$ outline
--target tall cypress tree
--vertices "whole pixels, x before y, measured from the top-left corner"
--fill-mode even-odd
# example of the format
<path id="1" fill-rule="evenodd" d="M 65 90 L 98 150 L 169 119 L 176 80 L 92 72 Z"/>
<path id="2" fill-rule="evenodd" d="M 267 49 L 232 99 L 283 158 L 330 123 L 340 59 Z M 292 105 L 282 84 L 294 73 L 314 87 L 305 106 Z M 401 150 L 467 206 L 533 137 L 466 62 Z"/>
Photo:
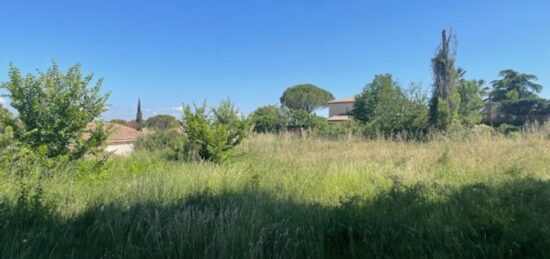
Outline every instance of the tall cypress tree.
<path id="1" fill-rule="evenodd" d="M 138 97 L 138 102 L 136 118 L 137 129 L 141 131 L 143 127 L 143 121 L 141 107 L 140 99 Z"/>

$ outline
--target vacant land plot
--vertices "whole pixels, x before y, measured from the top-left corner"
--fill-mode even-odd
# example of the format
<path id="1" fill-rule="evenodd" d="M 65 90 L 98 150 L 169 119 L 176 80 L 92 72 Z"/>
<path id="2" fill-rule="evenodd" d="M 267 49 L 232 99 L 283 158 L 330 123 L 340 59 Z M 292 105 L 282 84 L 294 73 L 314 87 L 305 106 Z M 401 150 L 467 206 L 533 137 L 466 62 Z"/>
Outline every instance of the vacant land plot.
<path id="1" fill-rule="evenodd" d="M 171 258 L 309 258 L 352 257 L 550 257 L 550 140 L 543 134 L 534 134 L 514 139 L 499 137 L 475 137 L 458 140 L 439 140 L 425 143 L 388 141 L 299 139 L 289 136 L 257 136 L 247 140 L 239 149 L 241 155 L 223 164 L 168 162 L 156 153 L 137 153 L 132 156 L 108 160 L 105 170 L 87 174 L 77 173 L 87 168 L 69 168 L 38 180 L 5 175 L 0 178 L 0 251 L 3 258 L 84 257 Z"/>

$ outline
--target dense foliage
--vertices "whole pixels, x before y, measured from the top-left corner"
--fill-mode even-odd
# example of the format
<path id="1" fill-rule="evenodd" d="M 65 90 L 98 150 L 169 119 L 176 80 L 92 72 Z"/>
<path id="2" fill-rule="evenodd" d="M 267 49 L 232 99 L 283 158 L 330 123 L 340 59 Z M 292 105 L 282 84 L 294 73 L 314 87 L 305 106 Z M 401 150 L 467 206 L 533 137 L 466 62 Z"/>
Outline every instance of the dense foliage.
<path id="1" fill-rule="evenodd" d="M 484 94 L 483 81 L 479 80 L 467 80 L 461 79 L 458 84 L 457 91 L 460 97 L 460 104 L 458 112 L 462 125 L 469 127 L 476 125 L 480 123 L 482 119 L 481 111 L 484 105 L 484 102 L 482 96 Z"/>
<path id="2" fill-rule="evenodd" d="M 250 117 L 250 121 L 253 126 L 254 132 L 265 133 L 277 133 L 281 132 L 285 130 L 288 122 L 288 116 L 287 112 L 283 109 L 272 105 L 268 105 L 260 107 L 253 112 Z"/>
<path id="3" fill-rule="evenodd" d="M 541 92 L 543 87 L 542 85 L 532 82 L 538 78 L 534 75 L 520 73 L 510 69 L 500 71 L 499 76 L 501 79 L 491 81 L 493 88 L 489 96 L 489 100 L 493 102 L 504 101 L 515 101 L 521 99 L 534 99 L 539 98 L 537 94 Z"/>
<path id="4" fill-rule="evenodd" d="M 148 118 L 144 123 L 145 127 L 156 130 L 165 130 L 172 129 L 180 127 L 180 124 L 175 117 L 170 115 L 161 114 L 159 115 L 153 116 Z"/>
<path id="5" fill-rule="evenodd" d="M 303 110 L 310 113 L 317 109 L 324 107 L 328 104 L 328 102 L 334 99 L 334 96 L 329 92 L 314 85 L 310 84 L 299 84 L 286 89 L 280 99 L 280 101 L 283 106 L 293 110 Z"/>
<path id="6" fill-rule="evenodd" d="M 15 121 L 12 116 L 10 112 L 0 104 L 0 168 L 4 168 L 9 165 L 12 159 L 13 152 L 9 151 L 10 147 L 14 145 L 13 134 L 13 128 Z"/>
<path id="7" fill-rule="evenodd" d="M 316 130 L 325 127 L 328 123 L 326 119 L 317 115 L 312 113 L 308 113 L 307 111 L 303 110 L 289 110 L 289 120 L 288 125 L 292 127 L 307 129 L 311 129 Z"/>
<path id="8" fill-rule="evenodd" d="M 138 137 L 134 143 L 134 148 L 139 151 L 169 151 L 171 152 L 183 148 L 187 142 L 187 138 L 186 135 L 174 130 L 169 130 L 165 131 L 159 131 L 151 133 Z"/>
<path id="9" fill-rule="evenodd" d="M 0 134 L 5 133 L 7 127 L 12 127 L 15 121 L 14 120 L 10 112 L 0 104 Z M 1 138 L 1 134 L 0 136 Z"/>
<path id="10" fill-rule="evenodd" d="M 318 124 L 318 127 L 314 128 L 312 133 L 315 137 L 323 139 L 342 139 L 359 138 L 359 139 L 363 137 L 365 132 L 365 126 L 357 121 L 352 120 L 350 121 L 346 121 L 335 123 L 330 123 Z"/>
<path id="11" fill-rule="evenodd" d="M 184 122 L 188 139 L 187 145 L 181 151 L 186 159 L 191 160 L 203 160 L 217 162 L 222 162 L 234 155 L 234 149 L 245 137 L 248 130 L 249 122 L 239 112 L 229 100 L 221 102 L 217 108 L 213 108 L 211 113 L 207 112 L 206 103 L 199 107 L 195 107 L 194 111 L 187 105 L 183 108 Z"/>
<path id="12" fill-rule="evenodd" d="M 412 94 L 407 96 L 404 91 L 397 82 L 393 80 L 391 74 L 375 75 L 374 80 L 365 87 L 362 93 L 356 96 L 354 107 L 352 114 L 355 119 L 365 125 L 365 135 L 372 137 L 381 134 L 385 136 L 392 136 L 403 133 L 415 135 L 419 133 L 426 127 L 427 119 L 427 109 L 425 102 L 421 96 Z"/>
<path id="13" fill-rule="evenodd" d="M 512 101 L 492 102 L 485 104 L 485 109 L 488 115 L 485 119 L 485 122 L 494 126 L 499 126 L 504 123 L 507 124 L 511 124 L 517 126 L 521 126 L 529 123 L 530 122 L 535 122 L 542 123 L 550 119 L 550 100 L 536 99 L 520 99 L 522 100 Z"/>
<path id="14" fill-rule="evenodd" d="M 80 65 L 76 65 L 69 68 L 66 74 L 62 73 L 55 62 L 46 72 L 41 72 L 37 75 L 22 76 L 20 71 L 12 65 L 9 71 L 9 80 L 1 85 L 10 93 L 11 106 L 18 112 L 15 119 L 16 123 L 12 123 L 14 139 L 19 143 L 50 158 L 64 156 L 74 159 L 80 158 L 87 154 L 99 151 L 106 137 L 104 130 L 100 124 L 94 127 L 87 126 L 98 118 L 105 109 L 105 105 L 108 95 L 100 93 L 102 79 L 98 80 L 93 87 L 88 87 L 94 77 L 90 75 L 82 75 Z M 0 124 L 11 123 L 4 118 Z"/>
<path id="15" fill-rule="evenodd" d="M 459 76 L 459 72 L 455 65 L 456 44 L 456 40 L 452 30 L 447 34 L 447 30 L 443 30 L 441 43 L 434 58 L 432 60 L 432 67 L 434 79 L 432 96 L 430 101 L 429 118 L 429 122 L 432 127 L 439 130 L 447 130 L 460 121 L 459 115 L 460 97 L 457 91 L 457 81 Z"/>
<path id="16" fill-rule="evenodd" d="M 550 100 L 534 99 L 521 99 L 523 100 L 501 102 L 500 110 L 505 114 L 514 115 L 550 115 Z"/>

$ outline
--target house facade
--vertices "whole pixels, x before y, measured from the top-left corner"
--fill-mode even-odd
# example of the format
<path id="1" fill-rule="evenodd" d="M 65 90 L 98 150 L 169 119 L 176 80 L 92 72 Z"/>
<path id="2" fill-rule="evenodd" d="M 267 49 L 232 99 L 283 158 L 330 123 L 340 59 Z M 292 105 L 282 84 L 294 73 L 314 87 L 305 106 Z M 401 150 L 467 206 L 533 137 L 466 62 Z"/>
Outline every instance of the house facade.
<path id="1" fill-rule="evenodd" d="M 329 116 L 328 121 L 330 122 L 351 121 L 352 117 L 349 115 L 353 109 L 354 105 L 355 97 L 351 97 L 349 98 L 337 99 L 329 102 L 328 104 L 329 112 Z"/>
<path id="2" fill-rule="evenodd" d="M 105 151 L 113 154 L 120 155 L 127 155 L 133 152 L 134 148 L 134 143 L 136 139 L 144 134 L 144 132 L 135 130 L 135 129 L 125 126 L 117 124 L 110 124 L 109 127 L 110 134 L 108 136 L 106 143 Z"/>

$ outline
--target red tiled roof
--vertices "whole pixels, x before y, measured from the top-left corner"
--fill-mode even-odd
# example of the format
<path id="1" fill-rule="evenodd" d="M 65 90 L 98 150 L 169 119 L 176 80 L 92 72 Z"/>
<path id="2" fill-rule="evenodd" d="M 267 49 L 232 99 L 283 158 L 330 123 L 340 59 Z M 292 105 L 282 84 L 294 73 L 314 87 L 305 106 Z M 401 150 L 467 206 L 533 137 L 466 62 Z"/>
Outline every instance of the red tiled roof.
<path id="1" fill-rule="evenodd" d="M 106 141 L 107 144 L 118 143 L 132 143 L 137 137 L 142 136 L 145 132 L 141 132 L 129 127 L 122 125 L 114 123 L 104 123 L 104 128 L 108 133 L 108 137 Z M 90 123 L 87 128 L 91 129 L 95 127 L 95 123 Z"/>
<path id="2" fill-rule="evenodd" d="M 108 125 L 110 126 L 109 131 L 109 135 L 106 142 L 109 143 L 129 142 L 133 142 L 136 138 L 143 135 L 144 133 L 129 127 L 116 124 L 118 125 Z"/>

